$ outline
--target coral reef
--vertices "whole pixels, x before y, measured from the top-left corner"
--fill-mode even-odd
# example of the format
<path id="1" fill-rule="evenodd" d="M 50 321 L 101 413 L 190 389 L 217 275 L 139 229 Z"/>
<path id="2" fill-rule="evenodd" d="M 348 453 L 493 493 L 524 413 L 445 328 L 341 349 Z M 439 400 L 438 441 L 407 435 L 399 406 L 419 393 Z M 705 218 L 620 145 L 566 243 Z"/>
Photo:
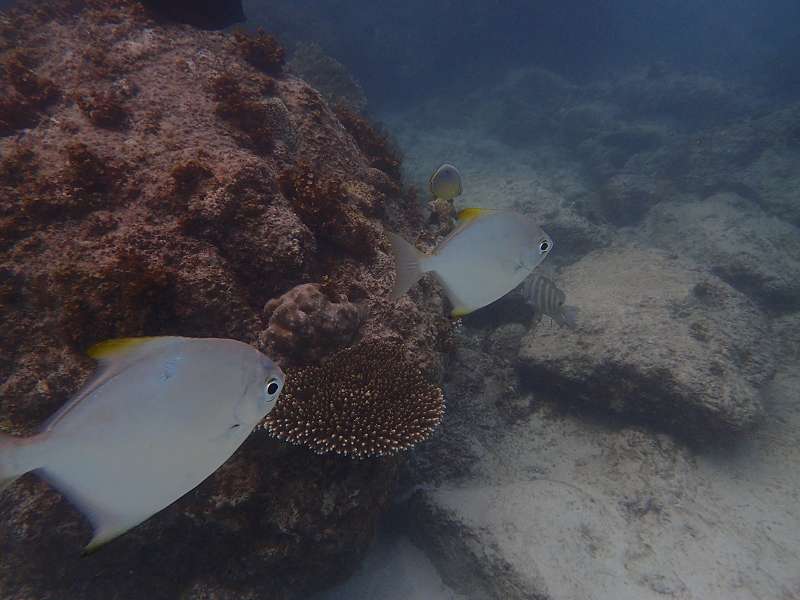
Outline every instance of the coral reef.
<path id="1" fill-rule="evenodd" d="M 58 88 L 51 80 L 36 74 L 32 69 L 34 61 L 30 56 L 16 49 L 5 56 L 0 64 L 1 73 L 0 85 L 0 135 L 6 135 L 16 129 L 34 126 L 38 121 L 43 110 L 58 99 L 60 92 Z"/>
<path id="2" fill-rule="evenodd" d="M 262 427 L 275 437 L 310 449 L 319 454 L 332 452 L 356 458 L 390 455 L 406 450 L 428 438 L 440 423 L 444 413 L 444 401 L 442 390 L 426 381 L 421 372 L 403 358 L 404 349 L 398 344 L 364 344 L 336 353 L 320 365 L 289 370 L 280 404 L 263 420 Z"/>
<path id="3" fill-rule="evenodd" d="M 343 250 L 358 256 L 373 256 L 379 241 L 379 234 L 361 214 L 365 208 L 371 212 L 376 210 L 375 201 L 369 201 L 369 206 L 354 206 L 358 201 L 357 197 L 353 203 L 344 186 L 343 181 L 335 177 L 322 178 L 305 162 L 298 162 L 290 169 L 281 174 L 279 181 L 283 193 L 291 202 L 294 209 L 303 221 L 317 236 L 318 240 L 330 242 L 335 249 Z"/>
<path id="4" fill-rule="evenodd" d="M 269 74 L 279 74 L 285 63 L 285 51 L 274 37 L 260 29 L 252 35 L 240 31 L 234 32 L 234 41 L 241 55 L 253 66 Z"/>
<path id="5" fill-rule="evenodd" d="M 241 135 L 241 139 L 246 140 L 252 148 L 261 152 L 267 152 L 271 149 L 272 139 L 271 115 L 268 104 L 263 100 L 263 95 L 271 93 L 274 89 L 274 82 L 271 78 L 254 76 L 246 80 L 247 87 L 243 87 L 240 79 L 228 73 L 224 73 L 213 78 L 210 87 L 214 96 L 217 101 L 216 114 L 236 128 Z"/>
<path id="6" fill-rule="evenodd" d="M 331 350 L 349 345 L 357 334 L 359 326 L 365 317 L 364 311 L 351 302 L 333 302 L 327 298 L 321 290 L 319 284 L 303 284 L 293 288 L 281 296 L 268 301 L 264 308 L 263 317 L 268 326 L 262 335 L 261 345 L 270 356 L 277 358 L 286 356 L 306 362 L 315 361 Z M 289 360 L 283 360 L 280 364 L 286 364 Z"/>
<path id="7" fill-rule="evenodd" d="M 436 290 L 428 285 L 395 306 L 385 298 L 394 278 L 393 260 L 382 243 L 384 229 L 420 231 L 423 221 L 412 194 L 375 168 L 319 94 L 300 79 L 281 75 L 275 62 L 281 54 L 260 35 L 245 43 L 226 34 L 155 23 L 137 1 L 103 3 L 66 0 L 49 3 L 28 2 L 0 19 L 0 63 L 13 66 L 3 69 L 2 110 L 12 101 L 27 108 L 30 119 L 15 121 L 0 111 L 0 304 L 4 329 L 0 345 L 0 427 L 7 433 L 31 434 L 82 385 L 95 367 L 82 351 L 99 340 L 122 335 L 177 335 L 231 337 L 271 350 L 271 326 L 287 361 L 313 360 L 357 338 L 365 343 L 403 339 L 414 351 L 410 362 L 428 378 L 441 376 L 440 353 L 450 328 Z M 58 494 L 34 476 L 23 478 L 0 497 L 0 584 L 4 597 L 99 597 L 108 598 L 243 597 L 300 598 L 353 569 L 369 542 L 397 475 L 398 460 L 353 461 L 335 456 L 318 456 L 260 435 L 199 488 L 85 562 L 78 558 L 89 528 Z M 268 301 L 310 282 L 332 303 L 309 315 L 318 337 L 313 343 L 276 332 L 285 309 L 263 310 Z M 329 195 L 291 196 L 282 184 L 286 172 L 311 174 Z M 331 313 L 341 320 L 335 324 L 317 322 Z"/>
<path id="8" fill-rule="evenodd" d="M 346 106 L 341 105 L 336 107 L 336 113 L 338 118 L 344 126 L 353 136 L 362 152 L 367 156 L 372 166 L 387 173 L 394 179 L 399 181 L 401 158 L 398 151 L 390 141 L 388 135 L 371 124 L 365 118 Z"/>
<path id="9" fill-rule="evenodd" d="M 322 93 L 328 103 L 332 105 L 344 105 L 357 112 L 363 112 L 367 104 L 367 100 L 363 90 L 360 85 L 340 62 L 327 55 L 318 44 L 311 42 L 297 44 L 287 64 L 287 69 L 307 81 Z"/>
<path id="10" fill-rule="evenodd" d="M 95 92 L 87 95 L 79 95 L 77 99 L 78 105 L 85 115 L 94 125 L 111 129 L 125 129 L 129 123 L 129 115 L 124 105 L 120 95 L 115 89 L 100 93 Z"/>

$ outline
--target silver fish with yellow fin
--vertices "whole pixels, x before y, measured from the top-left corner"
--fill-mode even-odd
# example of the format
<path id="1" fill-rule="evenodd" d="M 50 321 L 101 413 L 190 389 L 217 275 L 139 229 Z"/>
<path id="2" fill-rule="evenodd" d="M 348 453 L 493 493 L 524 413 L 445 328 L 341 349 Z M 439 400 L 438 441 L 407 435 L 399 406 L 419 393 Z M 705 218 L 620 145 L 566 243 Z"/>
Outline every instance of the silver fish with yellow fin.
<path id="1" fill-rule="evenodd" d="M 453 306 L 452 317 L 460 317 L 489 304 L 500 298 L 518 286 L 546 257 L 553 248 L 553 241 L 540 227 L 527 216 L 507 211 L 469 208 L 458 213 L 457 228 L 429 255 L 422 253 L 398 235 L 389 234 L 397 270 L 396 279 L 391 298 L 398 299 L 426 272 L 432 272 L 442 284 Z"/>
<path id="2" fill-rule="evenodd" d="M 573 329 L 576 325 L 578 309 L 573 306 L 565 305 L 566 295 L 553 281 L 542 275 L 534 274 L 522 284 L 522 296 L 535 310 L 538 316 L 547 315 L 561 327 L 566 326 Z"/>
<path id="3" fill-rule="evenodd" d="M 90 552 L 134 527 L 199 485 L 232 455 L 275 404 L 284 384 L 283 372 L 271 360 L 247 344 L 227 339 L 170 337 L 114 339 L 91 347 L 88 354 L 100 362 L 96 375 L 32 437 L 21 438 L 0 434 L 0 491 L 21 475 L 34 470 L 61 492 L 91 521 L 94 536 L 84 551 Z"/>
<path id="4" fill-rule="evenodd" d="M 456 167 L 447 163 L 442 163 L 433 173 L 429 179 L 429 187 L 434 198 L 450 201 L 462 194 L 463 191 L 460 173 Z"/>

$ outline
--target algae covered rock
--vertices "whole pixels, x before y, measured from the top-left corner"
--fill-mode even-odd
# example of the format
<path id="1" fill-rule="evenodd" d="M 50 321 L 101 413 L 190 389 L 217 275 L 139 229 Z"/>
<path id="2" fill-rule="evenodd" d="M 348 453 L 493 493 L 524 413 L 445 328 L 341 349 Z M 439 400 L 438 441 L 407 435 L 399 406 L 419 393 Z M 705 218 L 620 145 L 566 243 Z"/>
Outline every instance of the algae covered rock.
<path id="1" fill-rule="evenodd" d="M 345 125 L 314 88 L 281 72 L 284 52 L 268 34 L 234 36 L 153 22 L 138 2 L 123 0 L 111 3 L 54 2 L 42 11 L 35 2 L 4 15 L 0 47 L 5 65 L 16 51 L 25 53 L 25 77 L 62 92 L 39 101 L 40 89 L 27 89 L 30 120 L 0 120 L 0 309 L 4 328 L 0 348 L 0 426 L 5 433 L 30 434 L 83 384 L 95 366 L 82 352 L 94 342 L 118 336 L 167 335 L 231 337 L 271 352 L 270 327 L 278 308 L 263 313 L 264 305 L 302 284 L 311 284 L 311 314 L 336 317 L 320 326 L 302 351 L 292 347 L 291 335 L 281 337 L 283 355 L 317 358 L 345 343 L 402 339 L 425 377 L 439 373 L 439 345 L 449 326 L 433 287 L 423 287 L 398 307 L 385 300 L 395 272 L 383 240 L 384 230 L 419 227 L 418 208 L 398 179 L 398 159 L 365 119 L 351 115 Z M 396 479 L 397 460 L 321 457 L 262 436 L 252 437 L 231 460 L 194 491 L 87 560 L 79 557 L 90 528 L 62 497 L 35 476 L 24 477 L 0 497 L 0 587 L 4 598 L 299 598 L 339 578 L 353 568 L 369 543 Z M 308 186 L 286 189 L 294 177 L 312 179 Z"/>
<path id="2" fill-rule="evenodd" d="M 523 339 L 518 359 L 526 380 L 532 388 L 551 391 L 559 400 L 572 401 L 622 414 L 680 434 L 702 437 L 718 432 L 739 432 L 753 427 L 763 414 L 758 390 L 774 370 L 766 319 L 746 297 L 712 274 L 675 257 L 656 251 L 630 247 L 596 251 L 563 271 L 558 280 L 570 303 L 579 307 L 578 327 L 574 331 L 537 326 Z"/>

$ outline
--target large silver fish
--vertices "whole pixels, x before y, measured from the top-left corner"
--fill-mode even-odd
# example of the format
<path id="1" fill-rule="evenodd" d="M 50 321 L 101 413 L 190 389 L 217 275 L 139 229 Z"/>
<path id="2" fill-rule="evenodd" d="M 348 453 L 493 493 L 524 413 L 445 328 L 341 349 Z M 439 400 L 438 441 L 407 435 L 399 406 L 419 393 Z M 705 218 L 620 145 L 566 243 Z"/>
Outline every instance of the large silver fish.
<path id="1" fill-rule="evenodd" d="M 456 167 L 448 163 L 444 163 L 435 170 L 429 179 L 429 184 L 430 190 L 434 198 L 439 198 L 449 201 L 461 194 L 463 190 L 460 173 Z"/>
<path id="2" fill-rule="evenodd" d="M 546 258 L 553 246 L 553 241 L 540 227 L 527 216 L 507 211 L 471 208 L 459 211 L 457 228 L 429 255 L 423 254 L 399 236 L 389 233 L 397 270 L 395 285 L 391 295 L 393 299 L 399 298 L 426 272 L 433 272 L 442 284 L 453 306 L 452 317 L 460 317 L 491 303 L 513 290 Z"/>
<path id="3" fill-rule="evenodd" d="M 101 362 L 96 374 L 79 393 L 49 419 L 38 434 L 25 439 L 0 434 L 0 491 L 24 473 L 34 470 L 59 490 L 91 521 L 94 535 L 85 551 L 91 551 L 152 516 L 200 484 L 237 450 L 253 429 L 274 406 L 285 381 L 281 369 L 253 347 L 233 340 L 208 338 L 154 337 L 111 340 L 92 347 L 88 353 Z"/>
<path id="4" fill-rule="evenodd" d="M 553 281 L 542 275 L 534 274 L 522 284 L 522 296 L 535 310 L 539 317 L 543 314 L 548 316 L 560 326 L 566 326 L 573 329 L 576 325 L 577 307 L 565 305 L 566 295 Z"/>

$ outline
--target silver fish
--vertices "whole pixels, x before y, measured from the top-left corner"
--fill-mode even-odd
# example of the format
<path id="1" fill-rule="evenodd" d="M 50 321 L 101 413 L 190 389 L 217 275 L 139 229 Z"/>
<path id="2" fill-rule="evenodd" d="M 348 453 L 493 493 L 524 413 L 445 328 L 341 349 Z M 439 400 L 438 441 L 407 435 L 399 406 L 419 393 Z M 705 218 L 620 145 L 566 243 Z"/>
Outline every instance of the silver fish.
<path id="1" fill-rule="evenodd" d="M 156 337 L 115 339 L 93 346 L 88 354 L 101 362 L 98 371 L 82 390 L 48 420 L 38 434 L 24 439 L 0 434 L 0 492 L 23 474 L 34 470 L 69 499 L 90 521 L 94 534 L 85 551 L 91 551 L 129 530 L 193 489 L 215 471 L 237 450 L 253 429 L 274 406 L 285 381 L 281 369 L 253 347 L 233 340 L 208 338 Z"/>
<path id="2" fill-rule="evenodd" d="M 397 271 L 395 284 L 391 294 L 392 299 L 400 298 L 425 272 L 433 272 L 443 286 L 453 306 L 452 316 L 458 318 L 493 302 L 514 289 L 544 260 L 553 247 L 553 241 L 540 227 L 527 216 L 507 211 L 470 208 L 459 211 L 457 228 L 440 243 L 431 255 L 424 254 L 396 234 L 389 234 Z"/>
<path id="3" fill-rule="evenodd" d="M 434 171 L 429 180 L 430 191 L 434 197 L 449 201 L 461 194 L 463 190 L 460 173 L 456 167 L 447 163 L 443 163 Z"/>
<path id="4" fill-rule="evenodd" d="M 534 274 L 523 283 L 522 290 L 523 297 L 536 311 L 539 316 L 544 314 L 550 317 L 560 326 L 566 326 L 573 329 L 576 325 L 577 307 L 565 305 L 566 295 L 553 281 L 542 275 Z"/>

